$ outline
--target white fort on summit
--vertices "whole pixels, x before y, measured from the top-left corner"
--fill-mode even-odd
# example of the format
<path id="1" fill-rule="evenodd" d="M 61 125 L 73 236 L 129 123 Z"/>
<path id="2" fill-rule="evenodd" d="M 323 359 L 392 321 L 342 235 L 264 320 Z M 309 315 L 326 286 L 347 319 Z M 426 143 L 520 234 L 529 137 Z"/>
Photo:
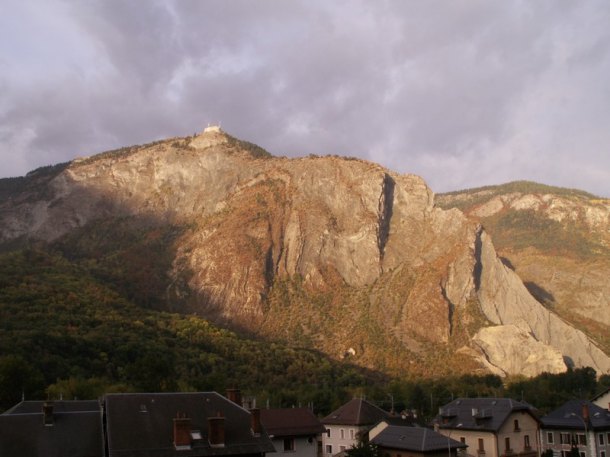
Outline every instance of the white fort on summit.
<path id="1" fill-rule="evenodd" d="M 192 146 L 198 149 L 204 149 L 216 145 L 225 143 L 229 142 L 223 130 L 221 129 L 220 124 L 216 125 L 212 124 L 213 125 L 208 124 L 208 126 L 204 128 L 203 132 L 195 137 L 191 142 L 191 146 Z"/>
<path id="2" fill-rule="evenodd" d="M 217 133 L 221 133 L 222 131 L 219 123 L 218 125 L 213 125 L 208 124 L 206 128 L 204 129 L 203 133 L 209 133 L 213 132 Z"/>

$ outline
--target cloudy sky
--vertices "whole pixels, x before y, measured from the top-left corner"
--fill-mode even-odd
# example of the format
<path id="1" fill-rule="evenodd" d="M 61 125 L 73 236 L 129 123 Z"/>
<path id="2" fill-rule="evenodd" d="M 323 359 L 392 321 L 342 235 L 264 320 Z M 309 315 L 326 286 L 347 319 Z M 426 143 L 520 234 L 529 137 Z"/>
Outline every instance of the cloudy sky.
<path id="1" fill-rule="evenodd" d="M 191 135 L 210 123 L 220 122 L 228 133 L 260 145 L 276 155 L 337 154 L 370 159 L 398 172 L 419 174 L 438 192 L 524 179 L 581 189 L 610 198 L 610 3 L 606 0 L 547 0 L 416 0 L 174 0 L 1 0 L 0 9 L 0 177 L 23 175 L 34 168 L 131 144 L 140 144 L 167 137 Z"/>

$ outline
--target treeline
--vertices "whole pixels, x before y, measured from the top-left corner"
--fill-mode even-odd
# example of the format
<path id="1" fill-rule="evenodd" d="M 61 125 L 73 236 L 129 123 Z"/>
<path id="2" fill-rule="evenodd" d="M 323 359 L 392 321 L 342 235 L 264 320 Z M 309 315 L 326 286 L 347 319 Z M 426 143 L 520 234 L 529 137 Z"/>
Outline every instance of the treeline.
<path id="1" fill-rule="evenodd" d="M 246 396 L 256 397 L 260 406 L 286 407 L 312 404 L 317 413 L 326 414 L 354 396 L 363 396 L 387 409 L 414 409 L 424 419 L 433 416 L 441 405 L 458 396 L 507 396 L 528 401 L 543 410 L 552 409 L 568 398 L 588 398 L 610 383 L 609 376 L 602 376 L 598 382 L 592 369 L 576 369 L 560 375 L 543 375 L 533 379 L 514 380 L 506 385 L 498 376 L 463 376 L 429 380 L 407 379 L 394 380 L 343 362 L 334 361 L 315 351 L 288 347 L 279 343 L 254 341 L 217 327 L 199 317 L 162 312 L 138 306 L 100 279 L 100 275 L 57 252 L 29 248 L 0 255 L 0 412 L 22 400 L 54 398 L 77 399 L 95 398 L 106 392 L 143 391 L 223 391 L 228 387 L 238 386 Z"/>

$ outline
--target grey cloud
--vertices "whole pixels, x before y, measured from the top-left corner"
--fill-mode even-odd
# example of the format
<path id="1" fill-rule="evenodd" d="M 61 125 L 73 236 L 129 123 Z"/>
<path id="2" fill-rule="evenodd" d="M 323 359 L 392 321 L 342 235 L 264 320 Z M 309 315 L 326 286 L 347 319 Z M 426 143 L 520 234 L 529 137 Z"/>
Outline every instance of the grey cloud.
<path id="1" fill-rule="evenodd" d="M 0 174 L 23 174 L 29 168 L 124 145 L 195 133 L 207 122 L 221 121 L 229 133 L 257 143 L 279 155 L 300 155 L 310 153 L 355 155 L 374 160 L 397 171 L 421 174 L 436 192 L 525 178 L 609 195 L 610 170 L 607 127 L 610 116 L 609 94 L 610 52 L 610 11 L 605 2 L 503 2 L 459 1 L 452 2 L 356 1 L 324 2 L 264 0 L 256 1 L 153 1 L 144 3 L 116 1 L 62 3 L 59 14 L 81 32 L 82 42 L 74 57 L 57 60 L 65 65 L 49 72 L 49 79 L 17 82 L 11 75 L 28 70 L 29 61 L 0 60 L 9 71 L 0 81 L 7 95 L 0 100 L 0 154 L 10 147 L 22 159 Z M 591 163 L 574 166 L 574 158 L 585 155 Z M 65 62 L 77 59 L 78 66 L 67 69 Z"/>

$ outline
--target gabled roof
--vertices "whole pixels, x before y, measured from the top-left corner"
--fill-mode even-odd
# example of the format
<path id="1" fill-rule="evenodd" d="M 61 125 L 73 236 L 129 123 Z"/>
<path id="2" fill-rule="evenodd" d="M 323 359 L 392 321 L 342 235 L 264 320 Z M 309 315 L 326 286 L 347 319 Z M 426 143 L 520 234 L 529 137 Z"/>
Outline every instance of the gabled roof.
<path id="1" fill-rule="evenodd" d="M 107 436 L 110 457 L 220 456 L 274 452 L 274 448 L 266 433 L 255 436 L 251 430 L 251 413 L 215 392 L 204 393 L 168 393 L 112 394 L 106 395 Z M 199 431 L 197 438 L 193 438 L 191 449 L 176 450 L 173 441 L 173 420 L 179 414 L 191 419 L 191 432 Z M 209 442 L 208 427 L 208 418 L 224 417 L 224 446 L 211 446 Z"/>
<path id="2" fill-rule="evenodd" d="M 53 425 L 44 425 L 43 401 L 27 401 L 20 403 L 0 416 L 0 456 L 7 456 L 32 457 L 36 456 L 55 457 L 79 457 L 83 456 L 104 457 L 104 449 L 101 408 L 97 401 L 59 401 L 53 402 Z"/>
<path id="3" fill-rule="evenodd" d="M 427 428 L 420 427 L 394 426 L 390 425 L 383 430 L 371 440 L 372 443 L 384 448 L 395 449 L 416 452 L 432 452 L 441 450 L 458 449 L 466 448 L 467 445 L 447 437 Z"/>
<path id="4" fill-rule="evenodd" d="M 443 406 L 434 421 L 440 428 L 478 430 L 494 432 L 498 432 L 501 427 L 512 413 L 521 411 L 529 414 L 537 420 L 533 412 L 533 407 L 527 403 L 507 398 L 459 398 Z"/>
<path id="5" fill-rule="evenodd" d="M 306 408 L 287 408 L 283 409 L 263 409 L 260 411 L 261 415 L 261 422 L 266 432 L 271 436 L 279 437 L 294 436 L 309 436 L 323 433 L 326 429 L 310 410 Z"/>
<path id="6" fill-rule="evenodd" d="M 385 418 L 389 416 L 389 413 L 362 399 L 353 399 L 348 402 L 321 420 L 322 424 L 335 425 L 354 425 L 358 426 L 365 425 L 373 425 Z"/>
<path id="7" fill-rule="evenodd" d="M 570 400 L 541 419 L 543 429 L 575 429 L 584 430 L 585 421 L 589 430 L 610 430 L 610 412 L 607 410 L 598 406 L 591 402 L 583 400 Z M 588 409 L 589 420 L 586 422 L 586 412 L 584 408 Z"/>

